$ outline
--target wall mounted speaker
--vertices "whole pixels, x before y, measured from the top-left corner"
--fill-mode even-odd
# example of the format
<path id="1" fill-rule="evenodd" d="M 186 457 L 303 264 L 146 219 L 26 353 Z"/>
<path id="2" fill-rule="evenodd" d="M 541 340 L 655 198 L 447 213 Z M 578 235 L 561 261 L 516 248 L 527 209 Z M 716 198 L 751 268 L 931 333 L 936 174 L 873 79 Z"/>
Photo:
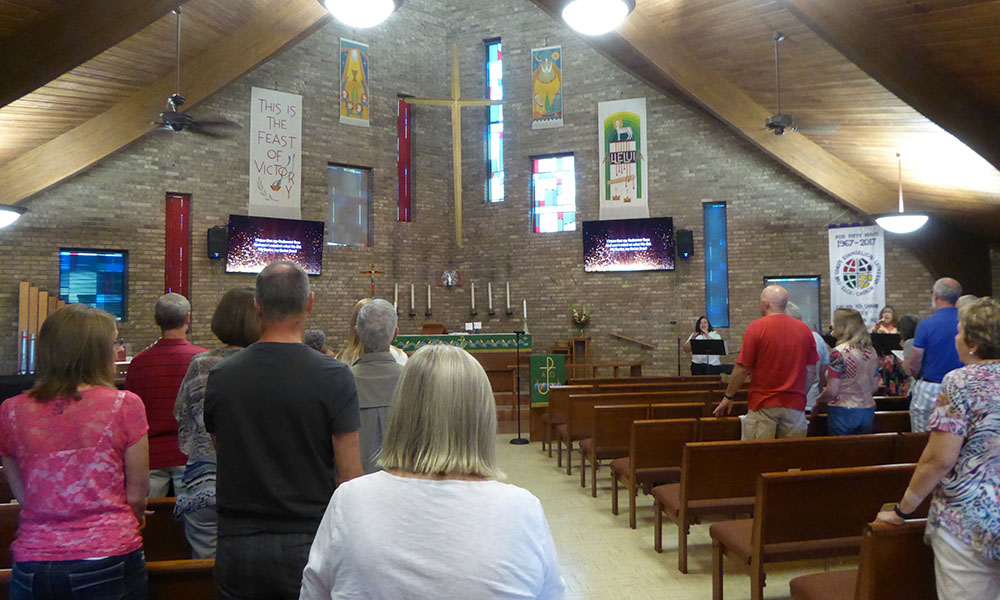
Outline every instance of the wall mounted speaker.
<path id="1" fill-rule="evenodd" d="M 678 229 L 676 232 L 676 244 L 677 252 L 680 258 L 685 259 L 690 258 L 693 253 L 693 231 L 686 229 Z"/>
<path id="2" fill-rule="evenodd" d="M 207 230 L 207 242 L 208 256 L 211 260 L 225 257 L 227 253 L 227 227 L 223 225 L 212 227 Z"/>

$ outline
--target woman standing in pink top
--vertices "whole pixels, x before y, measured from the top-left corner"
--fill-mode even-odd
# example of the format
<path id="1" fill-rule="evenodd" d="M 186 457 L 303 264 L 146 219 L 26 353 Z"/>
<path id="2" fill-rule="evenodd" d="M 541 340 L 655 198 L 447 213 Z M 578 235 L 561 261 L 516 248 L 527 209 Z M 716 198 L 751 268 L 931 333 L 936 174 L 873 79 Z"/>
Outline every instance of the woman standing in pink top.
<path id="1" fill-rule="evenodd" d="M 81 305 L 70 305 L 52 314 L 43 324 L 37 343 L 38 380 L 32 389 L 0 404 L 0 450 L 5 473 L 21 508 L 17 537 L 12 547 L 14 559 L 10 591 L 11 600 L 46 599 L 144 599 L 147 595 L 146 569 L 139 532 L 148 492 L 148 428 L 142 401 L 134 394 L 113 388 L 116 323 L 108 313 Z"/>

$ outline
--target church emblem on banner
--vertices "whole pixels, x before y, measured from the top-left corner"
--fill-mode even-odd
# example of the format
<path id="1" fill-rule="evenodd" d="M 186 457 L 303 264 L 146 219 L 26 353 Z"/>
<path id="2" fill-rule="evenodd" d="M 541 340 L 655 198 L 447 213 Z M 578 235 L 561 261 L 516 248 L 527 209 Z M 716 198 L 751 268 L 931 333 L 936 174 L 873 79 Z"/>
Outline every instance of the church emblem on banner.
<path id="1" fill-rule="evenodd" d="M 340 39 L 340 123 L 368 127 L 370 116 L 369 78 L 369 60 L 368 45 L 350 40 Z"/>
<path id="2" fill-rule="evenodd" d="M 852 308 L 860 312 L 869 326 L 877 321 L 879 312 L 885 303 L 885 273 L 884 240 L 882 229 L 877 226 L 832 226 L 829 230 L 829 243 L 831 278 L 831 321 L 833 311 L 838 308 Z"/>
<path id="3" fill-rule="evenodd" d="M 647 150 L 645 98 L 599 103 L 600 167 L 600 219 L 648 218 L 647 191 L 648 154 Z"/>
<path id="4" fill-rule="evenodd" d="M 533 49 L 531 54 L 532 66 L 532 129 L 539 129 L 559 127 L 563 124 L 562 63 L 562 55 L 561 46 L 554 46 L 545 48 Z"/>

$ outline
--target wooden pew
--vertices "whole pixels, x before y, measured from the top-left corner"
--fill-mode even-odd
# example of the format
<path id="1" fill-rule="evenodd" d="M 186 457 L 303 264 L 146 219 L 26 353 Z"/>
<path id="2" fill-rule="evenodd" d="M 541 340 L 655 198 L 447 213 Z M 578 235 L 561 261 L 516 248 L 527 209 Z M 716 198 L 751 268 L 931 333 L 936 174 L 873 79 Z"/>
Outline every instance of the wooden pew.
<path id="1" fill-rule="evenodd" d="M 597 377 L 567 378 L 567 385 L 623 384 L 644 383 L 686 383 L 721 382 L 721 375 L 700 375 L 698 376 L 645 376 L 622 378 Z"/>
<path id="2" fill-rule="evenodd" d="M 930 436 L 929 432 L 918 433 L 908 432 L 904 432 L 897 435 L 897 458 L 896 462 L 903 463 L 914 463 L 918 462 Z"/>
<path id="3" fill-rule="evenodd" d="M 933 551 L 923 540 L 926 519 L 915 519 L 898 526 L 881 523 L 870 523 L 866 525 L 862 539 L 859 566 L 857 570 L 824 572 L 797 577 L 789 582 L 792 600 L 900 600 L 936 598 L 936 590 Z"/>
<path id="4" fill-rule="evenodd" d="M 766 563 L 852 555 L 859 552 L 864 525 L 887 503 L 897 501 L 902 495 L 916 467 L 911 465 L 888 465 L 782 473 L 766 473 L 761 475 L 757 487 L 753 519 L 717 522 L 710 526 L 710 535 L 713 541 L 713 600 L 723 600 L 723 556 L 730 556 L 750 571 L 752 600 L 763 600 Z M 921 508 L 921 516 L 926 515 L 926 501 Z"/>
<path id="5" fill-rule="evenodd" d="M 645 420 L 649 418 L 650 404 L 627 404 L 595 406 L 593 410 L 592 429 L 592 437 L 580 440 L 581 460 L 581 486 L 585 488 L 586 461 L 591 460 L 592 497 L 596 497 L 596 477 L 598 461 L 620 458 L 628 455 L 632 423 L 637 420 Z"/>
<path id="6" fill-rule="evenodd" d="M 908 411 L 910 402 L 910 396 L 874 396 L 877 411 Z"/>
<path id="7" fill-rule="evenodd" d="M 650 392 L 606 393 L 571 395 L 568 401 L 567 422 L 556 426 L 557 455 L 561 464 L 562 447 L 565 442 L 568 454 L 566 469 L 568 475 L 572 475 L 572 452 L 574 442 L 591 437 L 591 429 L 593 421 L 593 407 L 597 405 L 648 403 L 686 403 L 697 402 L 704 405 L 709 403 L 713 396 L 711 392 L 701 391 L 654 391 Z"/>
<path id="8" fill-rule="evenodd" d="M 549 457 L 552 458 L 552 441 L 557 427 L 567 422 L 569 409 L 568 402 L 571 394 L 579 394 L 592 393 L 595 387 L 588 385 L 564 385 L 549 387 L 549 402 L 546 412 L 541 418 L 545 427 L 545 434 L 543 442 L 543 449 L 547 447 Z M 560 445 L 557 465 L 562 467 L 561 446 Z"/>
<path id="9" fill-rule="evenodd" d="M 662 553 L 662 520 L 664 515 L 678 526 L 678 570 L 687 573 L 687 540 L 691 524 L 702 516 L 716 514 L 728 515 L 749 514 L 753 512 L 757 482 L 762 473 L 787 471 L 791 469 L 823 469 L 896 463 L 897 436 L 892 434 L 748 441 L 704 442 L 687 444 L 683 450 L 681 482 L 656 487 L 652 491 L 655 512 L 654 549 Z"/>
<path id="10" fill-rule="evenodd" d="M 0 466 L 0 503 L 7 503 L 14 502 L 16 499 L 7 479 L 2 466 Z"/>
<path id="11" fill-rule="evenodd" d="M 11 546 L 15 539 L 19 522 L 20 505 L 13 503 L 0 504 L 0 546 L 2 546 L 2 551 L 0 551 L 0 568 L 5 569 L 11 569 L 13 562 L 13 558 Z"/>
<path id="12" fill-rule="evenodd" d="M 141 531 L 145 556 L 147 561 L 174 561 L 192 558 L 192 551 L 187 541 L 182 522 L 174 518 L 173 514 L 176 498 L 167 498 L 150 498 L 147 502 L 147 510 L 153 513 L 146 516 L 146 527 Z"/>
<path id="13" fill-rule="evenodd" d="M 711 417 L 699 419 L 699 428 L 698 441 L 736 441 L 741 439 L 742 431 L 741 419 L 736 416 L 731 417 Z"/>
<path id="14" fill-rule="evenodd" d="M 873 423 L 873 433 L 898 433 L 910 431 L 910 420 L 908 411 L 876 411 Z M 820 437 L 829 435 L 827 423 L 829 414 L 812 414 L 808 416 L 809 422 L 808 437 Z"/>
<path id="15" fill-rule="evenodd" d="M 623 481 L 628 489 L 629 497 L 629 524 L 632 529 L 636 529 L 636 500 L 638 487 L 651 488 L 654 484 L 669 483 L 679 480 L 681 459 L 684 444 L 697 440 L 698 419 L 672 419 L 636 421 L 632 424 L 628 456 L 611 461 L 612 481 L 612 513 L 618 515 L 618 495 L 619 481 Z"/>
<path id="16" fill-rule="evenodd" d="M 147 568 L 149 591 L 149 600 L 167 600 L 188 599 L 193 600 L 210 599 L 215 597 L 215 586 L 213 578 L 214 559 L 188 559 L 184 560 L 153 561 L 147 563 Z"/>

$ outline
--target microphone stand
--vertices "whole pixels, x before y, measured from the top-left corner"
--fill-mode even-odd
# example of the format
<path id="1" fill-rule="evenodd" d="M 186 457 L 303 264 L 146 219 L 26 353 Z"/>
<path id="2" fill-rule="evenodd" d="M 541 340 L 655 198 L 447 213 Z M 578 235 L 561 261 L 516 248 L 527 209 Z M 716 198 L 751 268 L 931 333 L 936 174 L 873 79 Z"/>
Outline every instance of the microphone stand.
<path id="1" fill-rule="evenodd" d="M 521 336 L 526 332 L 519 330 L 515 331 L 516 347 L 516 400 L 517 404 L 516 408 L 517 430 L 518 436 L 510 441 L 511 444 L 518 445 L 522 445 L 529 444 L 529 439 L 522 437 L 521 426 L 521 399 L 520 376 L 520 342 Z"/>

